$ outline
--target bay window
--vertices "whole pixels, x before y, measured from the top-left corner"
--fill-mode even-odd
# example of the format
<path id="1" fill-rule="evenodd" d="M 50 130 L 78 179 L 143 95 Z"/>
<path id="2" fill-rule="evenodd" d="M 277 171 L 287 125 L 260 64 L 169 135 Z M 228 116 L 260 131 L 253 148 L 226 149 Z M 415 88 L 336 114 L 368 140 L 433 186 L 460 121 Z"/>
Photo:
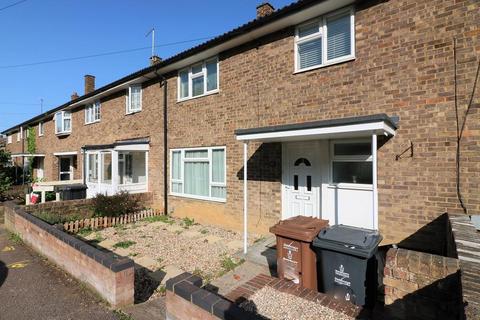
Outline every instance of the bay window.
<path id="1" fill-rule="evenodd" d="M 343 141 L 341 142 L 334 142 L 332 145 L 332 182 L 337 184 L 340 183 L 367 184 L 372 184 L 372 166 L 371 143 L 361 141 L 357 142 L 353 141 Z"/>
<path id="2" fill-rule="evenodd" d="M 171 194 L 200 199 L 222 201 L 226 200 L 226 151 L 225 147 L 210 147 L 211 148 L 176 149 L 171 151 L 171 183 L 170 190 Z"/>
<path id="3" fill-rule="evenodd" d="M 205 95 L 219 91 L 218 90 L 218 58 L 213 58 L 194 65 L 179 72 L 178 77 L 178 100 L 184 100 Z"/>
<path id="4" fill-rule="evenodd" d="M 354 13 L 352 8 L 347 8 L 332 13 L 313 20 L 297 27 L 295 37 L 295 71 L 304 71 L 352 59 L 355 57 L 354 50 Z"/>
<path id="5" fill-rule="evenodd" d="M 86 105 L 85 112 L 85 124 L 89 124 L 100 121 L 101 114 L 100 110 L 101 106 L 99 101 L 98 101 L 94 103 L 87 106 Z"/>
<path id="6" fill-rule="evenodd" d="M 55 114 L 55 133 L 58 134 L 64 134 L 71 133 L 71 112 L 69 111 L 60 111 Z"/>

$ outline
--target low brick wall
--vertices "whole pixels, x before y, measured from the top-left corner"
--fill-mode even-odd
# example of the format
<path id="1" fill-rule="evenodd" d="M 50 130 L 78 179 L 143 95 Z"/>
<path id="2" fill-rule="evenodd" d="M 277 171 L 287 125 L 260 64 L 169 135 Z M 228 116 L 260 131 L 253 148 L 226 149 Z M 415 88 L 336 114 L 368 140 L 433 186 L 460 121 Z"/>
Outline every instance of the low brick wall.
<path id="1" fill-rule="evenodd" d="M 459 263 L 457 259 L 404 249 L 390 249 L 387 253 L 384 271 L 385 301 L 385 311 L 388 316 L 395 319 L 459 319 L 463 312 L 460 281 Z"/>
<path id="2" fill-rule="evenodd" d="M 54 201 L 24 206 L 26 211 L 35 214 L 42 212 L 50 212 L 55 214 L 64 215 L 77 215 L 83 217 L 90 217 L 92 208 L 92 199 L 80 199 L 78 200 Z M 148 207 L 153 206 L 153 193 L 150 192 L 146 193 L 131 194 L 138 199 L 143 206 Z"/>
<path id="3" fill-rule="evenodd" d="M 465 307 L 465 315 L 466 319 L 480 319 L 480 232 L 476 231 L 468 216 L 464 215 L 455 215 L 450 217 L 450 221 L 456 253 L 459 261 L 461 272 L 461 280 L 462 294 Z"/>
<path id="4" fill-rule="evenodd" d="M 77 279 L 87 284 L 99 293 L 101 297 L 115 307 L 132 304 L 134 300 L 134 262 L 127 258 L 117 258 L 111 253 L 103 252 L 49 224 L 24 211 L 21 207 L 15 206 L 11 201 L 5 204 L 5 226 L 9 230 L 20 235 L 24 242 L 58 265 Z"/>
<path id="5" fill-rule="evenodd" d="M 264 320 L 265 318 L 256 314 L 247 311 L 239 307 L 238 304 L 246 300 L 257 291 L 268 285 L 279 291 L 300 297 L 306 300 L 314 302 L 337 311 L 353 318 L 357 317 L 363 319 L 362 308 L 346 302 L 336 300 L 322 293 L 299 286 L 290 281 L 271 277 L 266 275 L 260 274 L 234 290 L 225 296 L 225 298 L 201 288 L 202 284 L 202 279 L 189 273 L 184 273 L 167 281 L 166 286 L 167 291 L 166 300 L 166 309 L 167 319 L 173 320 L 192 319 L 199 319 L 212 320 L 216 319 L 235 320 Z"/>

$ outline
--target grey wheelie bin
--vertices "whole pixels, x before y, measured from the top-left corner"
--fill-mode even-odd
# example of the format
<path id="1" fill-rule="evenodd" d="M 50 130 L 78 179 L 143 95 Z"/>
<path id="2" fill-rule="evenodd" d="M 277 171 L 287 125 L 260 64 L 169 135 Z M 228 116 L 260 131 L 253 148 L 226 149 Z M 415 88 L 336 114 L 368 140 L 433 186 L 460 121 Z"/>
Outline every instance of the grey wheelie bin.
<path id="1" fill-rule="evenodd" d="M 377 282 L 377 262 L 375 256 L 382 237 L 377 231 L 341 225 L 336 225 L 322 230 L 313 241 L 312 245 L 316 252 L 317 256 L 317 274 L 319 282 L 318 286 L 320 291 L 332 295 L 338 299 L 349 301 L 354 304 L 362 306 L 373 307 L 376 296 Z"/>

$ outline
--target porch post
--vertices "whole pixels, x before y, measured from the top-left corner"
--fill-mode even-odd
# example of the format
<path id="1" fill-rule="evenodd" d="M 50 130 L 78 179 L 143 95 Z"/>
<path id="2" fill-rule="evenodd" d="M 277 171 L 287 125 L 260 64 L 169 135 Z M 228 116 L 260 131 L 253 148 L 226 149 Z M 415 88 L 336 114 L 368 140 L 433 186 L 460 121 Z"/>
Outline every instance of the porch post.
<path id="1" fill-rule="evenodd" d="M 244 233 L 244 254 L 247 254 L 247 238 L 248 234 L 247 227 L 248 205 L 248 200 L 247 179 L 247 173 L 248 151 L 248 143 L 246 140 L 244 143 L 244 170 L 243 174 L 244 184 Z"/>
<path id="2" fill-rule="evenodd" d="M 376 133 L 373 133 L 372 136 L 371 146 L 372 158 L 372 180 L 373 190 L 372 194 L 373 206 L 373 221 L 374 229 L 378 231 L 378 200 L 377 177 L 377 137 Z"/>

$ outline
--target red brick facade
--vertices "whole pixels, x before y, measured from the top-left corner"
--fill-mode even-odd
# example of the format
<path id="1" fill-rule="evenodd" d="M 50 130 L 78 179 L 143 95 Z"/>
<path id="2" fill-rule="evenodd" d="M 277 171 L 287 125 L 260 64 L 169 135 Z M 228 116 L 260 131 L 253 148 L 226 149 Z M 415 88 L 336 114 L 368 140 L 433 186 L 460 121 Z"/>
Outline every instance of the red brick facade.
<path id="1" fill-rule="evenodd" d="M 471 94 L 480 53 L 480 7 L 478 1 L 422 0 L 363 1 L 355 7 L 355 60 L 305 72 L 294 73 L 294 26 L 219 54 L 219 93 L 177 103 L 177 72 L 168 75 L 168 148 L 226 146 L 227 164 L 227 196 L 225 204 L 170 196 L 168 209 L 176 215 L 194 217 L 197 221 L 218 224 L 240 230 L 243 210 L 242 144 L 235 139 L 234 130 L 239 129 L 383 113 L 400 116 L 399 127 L 394 138 L 379 140 L 378 161 L 379 225 L 386 243 L 401 242 L 410 238 L 444 212 L 462 212 L 456 190 L 456 131 L 453 38 L 457 38 L 458 105 L 460 122 L 464 120 Z M 52 152 L 76 150 L 87 144 L 111 143 L 115 140 L 150 136 L 149 190 L 154 192 L 158 205 L 162 206 L 163 175 L 162 112 L 163 104 L 162 89 L 156 81 L 148 85 L 144 84 L 142 112 L 125 116 L 125 97 L 123 91 L 102 101 L 102 119 L 100 123 L 85 126 L 83 107 L 73 113 L 73 134 L 63 139 L 55 136 L 52 120 L 45 124 L 45 136 L 38 138 L 38 152 L 46 154 L 46 178 L 53 179 L 58 171 Z M 281 143 L 251 144 L 249 148 L 249 229 L 255 232 L 264 232 L 281 217 Z M 477 89 L 467 118 L 461 141 L 460 191 L 469 214 L 480 213 L 480 114 L 478 106 L 480 94 Z M 412 142 L 414 148 L 413 157 L 398 157 Z M 20 152 L 20 144 L 15 142 L 6 146 L 13 152 Z M 76 166 L 81 173 L 82 161 Z"/>

